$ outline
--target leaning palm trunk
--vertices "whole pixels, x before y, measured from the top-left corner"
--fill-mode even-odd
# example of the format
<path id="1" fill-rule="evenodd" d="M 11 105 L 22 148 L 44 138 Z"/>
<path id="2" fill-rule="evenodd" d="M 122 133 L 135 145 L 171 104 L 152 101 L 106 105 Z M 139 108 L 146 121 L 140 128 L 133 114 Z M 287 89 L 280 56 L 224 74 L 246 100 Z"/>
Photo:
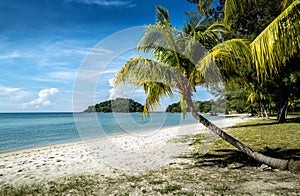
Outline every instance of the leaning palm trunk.
<path id="1" fill-rule="evenodd" d="M 193 100 L 192 102 L 191 96 L 186 96 L 186 98 L 187 104 L 189 109 L 192 114 L 192 116 L 211 131 L 220 137 L 224 140 L 232 145 L 244 153 L 248 156 L 259 162 L 281 170 L 290 170 L 288 171 L 296 172 L 300 171 L 300 164 L 289 160 L 279 159 L 266 156 L 260 153 L 253 150 L 234 138 L 225 132 L 220 128 L 204 117 L 197 112 L 196 111 L 193 105 Z"/>

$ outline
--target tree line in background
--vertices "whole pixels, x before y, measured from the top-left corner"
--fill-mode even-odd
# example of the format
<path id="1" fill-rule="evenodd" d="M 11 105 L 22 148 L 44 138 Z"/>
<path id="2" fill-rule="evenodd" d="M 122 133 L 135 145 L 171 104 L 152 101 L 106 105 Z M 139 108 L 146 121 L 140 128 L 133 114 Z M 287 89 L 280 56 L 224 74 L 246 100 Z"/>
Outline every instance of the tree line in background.
<path id="1" fill-rule="evenodd" d="M 220 96 L 225 95 L 226 101 L 227 111 L 235 111 L 241 113 L 246 112 L 266 117 L 270 114 L 275 114 L 279 123 L 283 123 L 288 112 L 291 114 L 298 114 L 300 110 L 300 73 L 299 34 L 296 33 L 294 43 L 287 43 L 283 37 L 280 38 L 280 32 L 274 38 L 271 32 L 268 36 L 274 39 L 273 42 L 278 39 L 282 39 L 282 46 L 272 47 L 272 39 L 267 41 L 271 43 L 253 42 L 271 23 L 280 22 L 275 20 L 289 4 L 296 4 L 300 1 L 286 0 L 273 0 L 243 1 L 243 3 L 239 4 L 234 14 L 230 14 L 224 15 L 224 9 L 229 7 L 230 2 L 236 3 L 239 1 L 211 0 L 186 0 L 197 5 L 198 13 L 186 13 L 189 17 L 193 18 L 201 13 L 204 23 L 210 24 L 223 21 L 229 23 L 230 32 L 222 35 L 223 42 L 235 38 L 243 39 L 248 42 L 253 46 L 258 45 L 263 49 L 268 50 L 273 54 L 269 56 L 264 56 L 258 59 L 254 56 L 256 66 L 246 66 L 241 63 L 240 67 L 236 67 L 228 72 L 232 76 L 228 77 L 224 73 L 224 78 L 231 78 L 225 82 L 225 92 L 215 92 L 215 96 Z M 258 66 L 267 66 L 271 68 L 271 71 L 263 70 L 261 75 L 257 69 Z M 296 48 L 293 55 L 286 52 L 282 52 L 279 50 L 285 51 L 284 47 Z M 295 20 L 296 25 L 294 31 L 299 31 L 299 20 Z M 279 26 L 278 29 L 283 32 L 284 26 Z M 299 7 L 294 9 L 299 12 Z M 270 29 L 276 33 L 276 29 Z M 219 67 L 223 66 L 221 61 Z M 282 22 L 287 21 L 284 18 Z M 279 51 L 274 50 L 275 47 Z"/>
<path id="2" fill-rule="evenodd" d="M 207 113 L 212 111 L 212 104 L 214 104 L 210 101 L 196 101 L 195 103 L 194 101 L 194 106 L 197 112 Z M 178 103 L 174 103 L 170 105 L 166 108 L 166 112 L 175 113 L 181 112 L 181 109 L 180 102 L 176 102 Z M 218 111 L 214 111 L 212 112 L 216 112 Z"/>

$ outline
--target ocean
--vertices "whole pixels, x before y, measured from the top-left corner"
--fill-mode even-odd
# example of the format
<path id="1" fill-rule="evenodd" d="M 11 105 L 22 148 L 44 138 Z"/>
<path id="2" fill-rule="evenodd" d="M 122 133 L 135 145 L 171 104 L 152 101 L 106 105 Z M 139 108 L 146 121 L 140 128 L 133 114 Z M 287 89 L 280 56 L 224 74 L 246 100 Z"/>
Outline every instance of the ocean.
<path id="1" fill-rule="evenodd" d="M 142 113 L 0 113 L 0 152 L 5 152 L 40 147 L 65 143 L 111 136 L 116 135 L 126 134 L 134 132 L 155 130 L 175 126 L 197 123 L 197 121 L 189 114 L 184 120 L 181 113 L 152 113 L 144 119 L 142 119 Z M 224 118 L 224 116 L 215 116 L 213 117 L 207 117 L 211 119 Z"/>

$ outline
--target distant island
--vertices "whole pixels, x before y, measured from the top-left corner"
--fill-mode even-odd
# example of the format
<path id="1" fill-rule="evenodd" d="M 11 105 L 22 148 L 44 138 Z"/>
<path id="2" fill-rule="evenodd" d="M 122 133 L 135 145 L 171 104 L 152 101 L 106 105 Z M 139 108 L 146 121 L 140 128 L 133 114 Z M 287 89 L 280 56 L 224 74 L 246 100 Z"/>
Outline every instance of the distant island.
<path id="1" fill-rule="evenodd" d="M 131 99 L 122 98 L 118 98 L 114 100 L 110 100 L 102 102 L 101 102 L 98 104 L 91 106 L 88 107 L 84 112 L 88 113 L 97 112 L 109 113 L 114 112 L 126 113 L 127 112 L 142 112 L 144 106 L 141 104 Z"/>

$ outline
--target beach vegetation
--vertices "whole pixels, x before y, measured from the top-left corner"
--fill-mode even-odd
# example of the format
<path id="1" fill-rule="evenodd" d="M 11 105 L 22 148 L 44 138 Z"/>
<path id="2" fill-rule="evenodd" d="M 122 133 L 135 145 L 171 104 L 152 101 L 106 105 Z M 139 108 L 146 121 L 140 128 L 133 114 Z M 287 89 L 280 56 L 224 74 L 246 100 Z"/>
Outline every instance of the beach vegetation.
<path id="1" fill-rule="evenodd" d="M 182 189 L 181 185 L 173 184 L 169 184 L 165 186 L 166 187 L 156 189 L 154 190 L 162 194 L 166 194 L 174 192 Z"/>
<path id="2" fill-rule="evenodd" d="M 195 101 L 194 104 L 195 109 L 199 112 L 205 113 L 209 113 L 208 112 L 212 111 L 212 107 L 213 101 Z M 174 103 L 168 106 L 167 105 L 166 112 L 177 113 L 177 112 L 181 112 L 181 109 L 180 102 L 176 102 L 178 103 Z M 218 111 L 214 111 L 212 112 L 216 112 Z"/>
<path id="3" fill-rule="evenodd" d="M 248 67 L 242 66 L 239 75 L 236 82 L 240 84 L 240 88 L 247 90 L 248 100 L 250 107 L 247 107 L 247 112 L 254 114 L 258 114 L 262 117 L 268 117 L 268 114 L 276 113 L 278 122 L 283 123 L 287 114 L 295 111 L 295 103 L 299 98 L 299 63 L 300 59 L 299 52 L 299 19 L 296 18 L 299 16 L 299 6 L 297 1 L 279 0 L 270 1 L 266 0 L 245 1 L 231 0 L 226 1 L 222 0 L 208 1 L 203 0 L 191 1 L 188 2 L 196 3 L 197 7 L 201 8 L 201 12 L 205 17 L 213 19 L 217 21 L 224 21 L 230 28 L 230 33 L 223 36 L 224 40 L 235 38 L 240 38 L 248 40 L 250 45 L 250 54 L 253 65 Z M 216 15 L 215 10 L 217 8 L 224 11 L 223 15 Z M 286 28 L 289 24 L 293 24 L 293 27 Z M 271 40 L 277 40 L 275 45 Z M 228 111 L 232 110 L 228 104 Z M 290 6 L 290 9 L 283 10 Z M 264 54 L 260 53 L 264 50 Z"/>
<path id="4" fill-rule="evenodd" d="M 254 105 L 249 103 L 248 100 L 249 95 L 247 90 L 241 87 L 239 84 L 235 83 L 227 83 L 226 86 L 225 96 L 226 98 L 226 109 L 228 112 L 239 113 L 254 113 L 253 110 L 254 108 L 258 108 Z"/>
<path id="5" fill-rule="evenodd" d="M 300 15 L 299 11 L 300 1 L 296 0 L 286 5 L 281 13 L 252 41 L 247 41 L 243 38 L 236 38 L 225 40 L 224 39 L 235 20 L 231 17 L 239 13 L 243 13 L 243 3 L 248 3 L 253 1 L 248 2 L 232 0 L 226 0 L 224 6 L 224 23 L 218 22 L 203 26 L 201 18 L 193 16 L 187 25 L 180 31 L 172 27 L 168 10 L 159 6 L 156 7 L 158 23 L 148 26 L 145 34 L 137 46 L 137 50 L 151 55 L 153 58 L 138 57 L 130 59 L 116 75 L 115 84 L 120 85 L 124 83 L 129 83 L 142 87 L 147 95 L 146 101 L 143 111 L 143 115 L 148 115 L 150 110 L 155 109 L 159 104 L 162 97 L 167 96 L 172 97 L 174 90 L 180 94 L 180 102 L 181 110 L 185 116 L 188 111 L 192 112 L 193 117 L 227 142 L 234 146 L 248 156 L 262 163 L 284 170 L 300 170 L 300 164 L 295 162 L 267 156 L 255 151 L 228 134 L 208 120 L 195 109 L 192 98 L 193 94 L 196 90 L 196 86 L 203 85 L 210 85 L 217 89 L 223 78 L 226 82 L 239 79 L 243 81 L 247 81 L 247 70 L 255 69 L 256 79 L 259 85 L 254 86 L 255 97 L 259 98 L 255 100 L 261 103 L 266 99 L 265 94 L 257 87 L 270 77 L 274 77 L 280 73 L 279 71 L 282 66 L 283 57 L 287 62 L 293 59 L 299 50 Z M 285 103 L 280 109 L 278 117 L 278 122 L 282 122 L 286 113 L 287 104 Z M 204 52 L 206 48 L 210 52 Z M 251 87 L 251 82 L 247 84 Z"/>
<path id="6" fill-rule="evenodd" d="M 152 180 L 154 181 L 150 181 L 149 184 L 158 185 L 156 184 L 161 184 L 165 182 L 164 180 Z"/>

